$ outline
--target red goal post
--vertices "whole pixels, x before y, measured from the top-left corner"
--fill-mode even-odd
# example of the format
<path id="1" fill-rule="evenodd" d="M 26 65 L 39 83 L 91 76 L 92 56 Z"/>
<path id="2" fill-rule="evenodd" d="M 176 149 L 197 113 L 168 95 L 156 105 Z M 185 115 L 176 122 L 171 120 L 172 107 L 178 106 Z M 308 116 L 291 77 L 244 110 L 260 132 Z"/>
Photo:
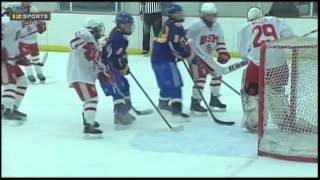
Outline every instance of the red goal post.
<path id="1" fill-rule="evenodd" d="M 317 38 L 297 37 L 290 38 L 266 43 L 262 46 L 260 54 L 259 87 L 259 110 L 258 133 L 258 155 L 264 155 L 287 160 L 313 162 L 318 162 L 318 45 Z"/>

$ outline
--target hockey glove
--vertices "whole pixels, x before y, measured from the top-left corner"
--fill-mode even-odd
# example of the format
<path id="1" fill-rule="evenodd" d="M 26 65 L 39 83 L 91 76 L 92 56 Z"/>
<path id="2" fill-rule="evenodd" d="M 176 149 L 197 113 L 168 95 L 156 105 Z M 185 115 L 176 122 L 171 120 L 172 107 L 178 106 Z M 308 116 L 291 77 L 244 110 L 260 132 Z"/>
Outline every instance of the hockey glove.
<path id="1" fill-rule="evenodd" d="M 84 50 L 84 55 L 86 59 L 90 61 L 93 60 L 98 59 L 99 53 L 99 52 L 96 48 L 94 44 L 95 43 L 90 42 L 88 43 L 87 43 L 83 46 Z"/>
<path id="2" fill-rule="evenodd" d="M 37 31 L 41 34 L 46 31 L 46 23 L 43 21 L 41 21 L 37 23 L 36 28 L 37 26 Z"/>
<path id="3" fill-rule="evenodd" d="M 223 53 L 219 53 L 217 60 L 219 63 L 223 64 L 227 63 L 230 59 L 230 54 L 227 52 L 221 52 Z"/>

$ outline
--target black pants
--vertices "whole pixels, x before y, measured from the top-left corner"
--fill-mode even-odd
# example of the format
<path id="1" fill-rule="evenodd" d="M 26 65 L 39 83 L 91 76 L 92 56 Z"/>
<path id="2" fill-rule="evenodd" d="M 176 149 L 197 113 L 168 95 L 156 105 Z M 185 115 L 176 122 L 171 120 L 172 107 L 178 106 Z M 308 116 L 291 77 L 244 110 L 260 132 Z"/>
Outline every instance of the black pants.
<path id="1" fill-rule="evenodd" d="M 151 14 L 144 14 L 143 21 L 143 44 L 142 44 L 144 52 L 145 51 L 149 51 L 150 49 L 150 34 L 151 26 L 152 26 L 155 38 L 156 37 L 158 37 L 162 27 L 162 17 L 161 13 L 155 13 Z"/>

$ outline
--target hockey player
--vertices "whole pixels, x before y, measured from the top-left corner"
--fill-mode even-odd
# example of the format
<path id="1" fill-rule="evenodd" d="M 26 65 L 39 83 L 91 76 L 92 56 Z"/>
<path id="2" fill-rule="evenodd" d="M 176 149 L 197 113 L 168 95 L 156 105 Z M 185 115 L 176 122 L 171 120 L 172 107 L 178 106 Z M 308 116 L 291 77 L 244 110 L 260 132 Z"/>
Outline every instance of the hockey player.
<path id="1" fill-rule="evenodd" d="M 27 21 L 22 21 L 22 25 L 23 27 L 27 32 L 25 35 L 21 36 L 19 47 L 21 55 L 22 56 L 26 57 L 29 61 L 31 63 L 25 65 L 26 70 L 28 78 L 30 82 L 34 83 L 36 80 L 33 74 L 33 66 L 35 70 L 37 75 L 37 76 L 40 81 L 40 82 L 44 83 L 46 79 L 44 75 L 43 74 L 42 68 L 42 64 L 39 59 L 39 48 L 37 42 L 37 33 L 41 34 L 46 31 L 46 25 L 45 21 L 37 21 L 25 20 Z M 37 11 L 36 7 L 32 6 L 30 2 L 21 2 L 21 8 L 20 8 L 23 13 L 36 12 L 38 12 Z"/>
<path id="2" fill-rule="evenodd" d="M 190 116 L 182 112 L 182 95 L 181 88 L 183 85 L 182 79 L 179 70 L 177 66 L 177 60 L 187 58 L 191 55 L 191 50 L 189 45 L 185 36 L 185 31 L 181 23 L 184 21 L 183 14 L 183 10 L 181 6 L 176 4 L 172 4 L 167 10 L 168 15 L 169 19 L 165 22 L 160 34 L 159 38 L 156 38 L 153 43 L 153 47 L 151 59 L 152 66 L 157 82 L 158 86 L 160 89 L 159 108 L 162 109 L 171 111 L 173 115 L 182 117 L 186 118 Z"/>
<path id="3" fill-rule="evenodd" d="M 85 28 L 75 33 L 75 37 L 70 41 L 71 51 L 69 57 L 67 69 L 67 81 L 70 87 L 74 88 L 83 103 L 83 117 L 84 133 L 89 135 L 93 135 L 102 134 L 102 132 L 99 128 L 99 123 L 95 121 L 97 104 L 98 104 L 98 98 L 97 91 L 95 86 L 95 82 L 99 73 L 107 81 L 109 81 L 109 75 L 105 66 L 100 62 L 101 52 L 101 48 L 99 45 L 98 39 L 104 36 L 105 27 L 103 23 L 100 19 L 96 18 L 87 18 L 84 25 Z"/>
<path id="4" fill-rule="evenodd" d="M 244 24 L 244 25 L 238 34 L 238 47 L 242 59 L 245 59 L 250 61 L 243 73 L 241 96 L 244 114 L 241 125 L 251 131 L 256 131 L 258 120 L 258 99 L 259 77 L 260 50 L 263 43 L 293 36 L 292 28 L 278 18 L 269 16 L 264 17 L 262 10 L 256 7 L 251 7 L 247 13 L 247 18 L 248 22 Z M 268 79 L 266 83 L 282 85 L 282 87 L 273 90 L 278 92 L 273 95 L 278 97 L 269 97 L 265 100 L 273 99 L 273 105 L 268 106 L 272 108 L 280 108 L 277 112 L 282 111 L 285 115 L 287 105 L 283 87 L 287 82 L 287 78 L 285 78 L 280 81 L 273 79 Z M 287 65 L 281 56 L 281 50 L 271 55 L 273 56 L 272 61 L 276 62 L 282 70 L 287 69 Z M 288 74 L 288 72 L 280 72 L 283 73 Z"/>
<path id="5" fill-rule="evenodd" d="M 186 35 L 188 39 L 192 41 L 192 49 L 195 54 L 192 60 L 189 65 L 193 78 L 201 92 L 203 91 L 206 81 L 207 75 L 210 74 L 211 76 L 210 88 L 211 90 L 211 96 L 209 106 L 214 111 L 225 111 L 227 106 L 219 101 L 221 83 L 222 75 L 216 72 L 207 65 L 205 60 L 204 60 L 206 56 L 211 56 L 214 50 L 217 51 L 218 55 L 217 61 L 222 64 L 224 64 L 228 62 L 230 58 L 230 54 L 228 52 L 224 41 L 224 37 L 222 29 L 220 25 L 217 21 L 217 9 L 214 3 L 203 3 L 200 10 L 201 15 L 199 20 L 193 24 L 189 27 Z M 206 113 L 207 110 L 200 105 L 201 98 L 196 87 L 193 87 L 193 92 L 191 100 L 191 106 L 190 108 L 191 112 L 195 112 L 201 114 Z"/>
<path id="6" fill-rule="evenodd" d="M 102 57 L 102 61 L 106 66 L 110 67 L 113 77 L 113 82 L 109 83 L 101 79 L 100 80 L 100 84 L 106 96 L 112 96 L 114 104 L 114 119 L 115 129 L 118 130 L 128 127 L 136 118 L 131 114 L 129 112 L 132 107 L 131 104 L 129 83 L 125 76 L 129 73 L 129 68 L 126 49 L 127 49 L 129 41 L 127 36 L 131 35 L 134 29 L 134 21 L 132 16 L 125 12 L 121 12 L 117 14 L 115 19 L 116 25 L 112 30 L 109 35 L 106 41 L 106 45 L 103 47 Z"/>
<path id="7" fill-rule="evenodd" d="M 7 15 L 8 12 L 4 9 L 2 9 L 1 16 L 1 76 L 2 94 L 1 109 L 2 119 L 13 120 L 20 123 L 27 119 L 27 114 L 17 111 L 23 99 L 27 89 L 28 83 L 26 78 L 23 72 L 17 64 L 21 61 L 26 61 L 21 57 L 19 55 L 18 46 L 19 42 L 19 38 L 22 28 L 20 21 L 11 21 Z"/>

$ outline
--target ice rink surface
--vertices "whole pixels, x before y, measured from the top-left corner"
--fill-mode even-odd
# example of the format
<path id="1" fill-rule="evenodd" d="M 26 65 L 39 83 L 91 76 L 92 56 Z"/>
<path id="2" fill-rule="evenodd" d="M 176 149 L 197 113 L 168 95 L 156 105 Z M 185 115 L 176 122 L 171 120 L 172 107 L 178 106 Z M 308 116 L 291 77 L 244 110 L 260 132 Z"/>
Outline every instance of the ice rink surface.
<path id="1" fill-rule="evenodd" d="M 111 97 L 105 97 L 102 92 L 98 80 L 96 84 L 98 90 L 99 100 L 97 111 L 97 119 L 104 133 L 104 139 L 88 140 L 83 139 L 82 114 L 82 104 L 75 91 L 67 86 L 66 79 L 66 66 L 68 58 L 68 53 L 59 53 L 49 52 L 48 59 L 44 68 L 44 73 L 47 78 L 47 84 L 35 85 L 30 85 L 21 106 L 21 111 L 28 113 L 28 119 L 23 126 L 10 126 L 2 121 L 2 176 L 7 177 L 316 177 L 318 164 L 287 161 L 257 156 L 257 136 L 240 128 L 240 122 L 242 115 L 242 108 L 239 96 L 222 84 L 221 91 L 221 101 L 227 104 L 227 112 L 213 113 L 220 119 L 226 121 L 235 121 L 236 125 L 227 127 L 216 124 L 209 115 L 204 117 L 191 117 L 191 123 L 184 123 L 184 132 L 171 132 L 155 110 L 151 115 L 139 116 L 129 129 L 121 131 L 114 130 L 113 119 L 113 106 Z M 150 62 L 150 58 L 131 54 L 129 61 L 131 71 L 141 83 L 154 102 L 158 103 L 158 89 Z M 152 106 L 130 76 L 128 76 L 131 87 L 132 104 L 139 109 L 153 108 Z M 179 67 L 184 80 L 183 97 L 184 111 L 189 113 L 192 82 L 183 64 L 179 62 Z M 239 90 L 241 81 L 242 69 L 223 77 L 225 81 Z M 209 77 L 204 94 L 209 102 Z M 164 115 L 170 120 L 170 114 Z M 44 56 L 42 51 L 40 57 Z"/>

